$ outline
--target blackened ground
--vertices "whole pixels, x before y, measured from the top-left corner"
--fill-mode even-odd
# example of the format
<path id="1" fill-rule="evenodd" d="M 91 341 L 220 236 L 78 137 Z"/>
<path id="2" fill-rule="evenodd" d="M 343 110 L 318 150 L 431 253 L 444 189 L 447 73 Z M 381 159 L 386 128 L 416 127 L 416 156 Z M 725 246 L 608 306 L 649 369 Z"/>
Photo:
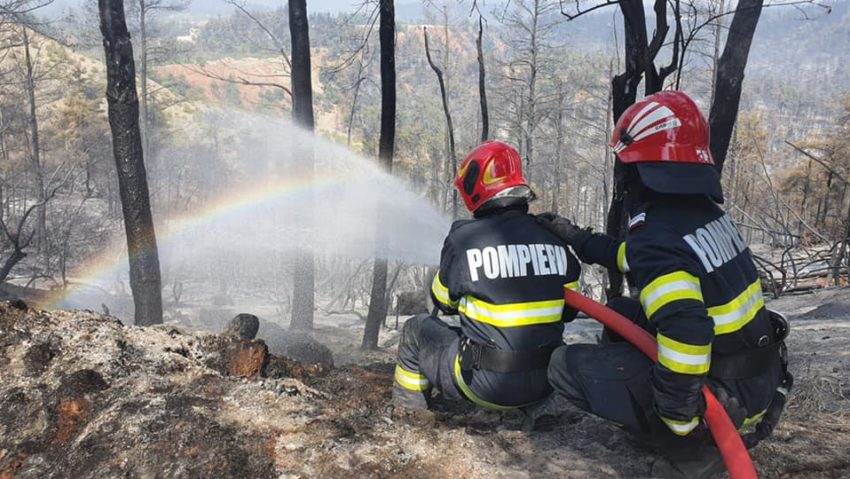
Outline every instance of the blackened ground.
<path id="1" fill-rule="evenodd" d="M 202 333 L 188 334 L 168 325 L 144 329 L 124 326 L 110 318 L 88 313 L 34 313 L 4 305 L 0 307 L 0 470 L 1 479 L 39 477 L 376 477 L 569 477 L 648 477 L 656 457 L 629 442 L 616 427 L 574 409 L 567 409 L 552 432 L 522 432 L 522 412 L 490 413 L 466 405 L 438 401 L 434 412 L 410 413 L 393 409 L 390 402 L 396 333 L 384 332 L 381 352 L 359 353 L 360 320 L 319 319 L 314 335 L 333 350 L 338 368 L 329 370 L 267 353 L 264 343 Z M 835 290 L 774 300 L 769 306 L 790 315 L 792 328 L 789 344 L 796 383 L 783 420 L 773 437 L 752 451 L 761 477 L 850 478 L 850 317 L 818 306 L 850 304 L 849 290 Z M 582 320 L 567 327 L 569 341 L 592 341 L 599 330 L 592 322 Z"/>

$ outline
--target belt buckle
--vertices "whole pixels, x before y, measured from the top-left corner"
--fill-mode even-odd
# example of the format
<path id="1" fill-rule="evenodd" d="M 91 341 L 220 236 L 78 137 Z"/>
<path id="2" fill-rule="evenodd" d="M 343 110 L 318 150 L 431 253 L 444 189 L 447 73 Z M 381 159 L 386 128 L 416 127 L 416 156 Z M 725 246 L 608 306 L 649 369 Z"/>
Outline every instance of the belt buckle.
<path id="1" fill-rule="evenodd" d="M 472 341 L 468 338 L 464 338 L 461 343 L 460 350 L 460 358 L 461 368 L 464 370 L 479 369 L 482 355 L 480 346 Z"/>
<path id="2" fill-rule="evenodd" d="M 473 360 L 473 366 L 475 369 L 479 369 L 481 364 L 483 346 L 473 343 L 473 346 L 478 346 L 472 348 Z"/>

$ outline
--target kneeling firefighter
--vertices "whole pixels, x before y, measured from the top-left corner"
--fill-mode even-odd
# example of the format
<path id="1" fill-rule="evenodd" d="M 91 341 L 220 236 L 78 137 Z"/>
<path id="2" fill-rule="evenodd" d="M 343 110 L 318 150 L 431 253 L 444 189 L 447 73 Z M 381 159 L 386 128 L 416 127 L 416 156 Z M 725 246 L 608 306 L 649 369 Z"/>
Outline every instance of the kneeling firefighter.
<path id="1" fill-rule="evenodd" d="M 399 347 L 393 394 L 394 403 L 411 408 L 427 408 L 435 386 L 446 399 L 471 401 L 484 408 L 500 410 L 526 406 L 545 399 L 552 391 L 547 378 L 547 368 L 552 351 L 562 344 L 564 322 L 573 320 L 577 311 L 564 308 L 563 287 L 577 289 L 580 270 L 577 259 L 569 253 L 563 242 L 528 213 L 528 204 L 534 195 L 522 176 L 520 155 L 513 147 L 498 141 L 489 141 L 474 149 L 462 163 L 455 184 L 474 219 L 454 222 L 442 248 L 440 268 L 433 280 L 431 294 L 435 306 L 444 313 L 460 316 L 460 328 L 451 327 L 432 314 L 409 318 L 404 325 Z"/>
<path id="2" fill-rule="evenodd" d="M 738 229 L 717 203 L 724 202 L 720 179 L 709 151 L 709 127 L 695 103 L 682 92 L 662 92 L 647 97 L 626 110 L 616 125 L 611 146 L 625 169 L 625 200 L 630 219 L 625 241 L 589 231 L 553 215 L 542 215 L 537 218 L 572 247 L 582 261 L 626 272 L 630 287 L 640 290 L 639 299 L 616 298 L 608 305 L 656 336 L 658 345 L 658 361 L 656 365 L 612 332 L 604 331 L 599 345 L 586 344 L 561 347 L 553 355 L 548 375 L 555 391 L 581 408 L 619 424 L 669 459 L 657 474 L 675 477 L 704 477 L 723 469 L 722 463 L 702 420 L 705 407 L 701 389 L 705 383 L 716 394 L 737 427 L 752 426 L 755 431 L 743 437 L 749 448 L 771 433 L 779 418 L 793 377 L 788 373 L 784 340 L 789 327 L 783 317 L 766 309 L 758 274 L 749 250 Z"/>

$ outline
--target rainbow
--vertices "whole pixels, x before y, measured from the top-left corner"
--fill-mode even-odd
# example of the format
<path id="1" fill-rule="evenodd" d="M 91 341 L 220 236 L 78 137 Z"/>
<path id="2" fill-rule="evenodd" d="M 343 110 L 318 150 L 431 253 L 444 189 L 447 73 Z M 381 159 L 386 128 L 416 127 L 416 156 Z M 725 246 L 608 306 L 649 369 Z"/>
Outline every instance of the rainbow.
<path id="1" fill-rule="evenodd" d="M 157 222 L 156 231 L 158 245 L 167 247 L 182 233 L 211 222 L 238 216 L 246 212 L 310 190 L 346 183 L 350 184 L 353 180 L 375 178 L 366 172 L 347 172 L 336 174 L 292 176 L 260 186 L 252 185 L 248 187 L 233 190 L 223 194 L 200 209 L 187 214 L 173 217 Z M 89 285 L 97 284 L 110 277 L 118 274 L 128 263 L 125 237 L 121 236 L 113 241 L 104 251 L 93 258 L 74 274 L 76 281 L 66 288 L 53 290 L 39 306 L 43 309 L 55 309 L 77 296 Z"/>

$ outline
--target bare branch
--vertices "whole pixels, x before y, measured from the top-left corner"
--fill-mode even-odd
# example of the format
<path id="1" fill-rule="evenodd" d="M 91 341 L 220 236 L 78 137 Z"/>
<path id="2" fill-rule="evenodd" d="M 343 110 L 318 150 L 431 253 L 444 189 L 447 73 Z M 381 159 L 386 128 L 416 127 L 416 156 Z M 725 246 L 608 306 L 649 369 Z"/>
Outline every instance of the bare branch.
<path id="1" fill-rule="evenodd" d="M 850 181 L 847 180 L 845 176 L 841 174 L 827 164 L 821 159 L 807 152 L 803 149 L 787 140 L 784 142 L 793 148 L 800 153 L 813 160 L 824 168 L 838 179 L 844 183 L 845 185 L 850 186 Z"/>
<path id="2" fill-rule="evenodd" d="M 619 4 L 619 0 L 607 0 L 604 2 L 583 10 L 581 9 L 580 0 L 574 0 L 575 6 L 575 13 L 567 13 L 564 7 L 566 0 L 559 0 L 559 3 L 561 14 L 565 16 L 569 22 L 586 14 L 605 7 Z"/>
<path id="3" fill-rule="evenodd" d="M 340 64 L 328 69 L 329 72 L 333 74 L 341 71 L 350 66 L 357 57 L 363 50 L 368 48 L 368 44 L 375 25 L 377 23 L 380 3 L 376 1 L 376 5 L 370 14 L 368 24 L 369 26 L 360 43 Z"/>
<path id="4" fill-rule="evenodd" d="M 241 1 L 237 0 L 224 0 L 229 4 L 233 6 L 256 24 L 272 41 L 276 46 L 280 54 L 284 57 L 287 67 L 291 68 L 291 62 L 290 57 L 283 43 L 264 23 L 249 11 L 247 9 Z"/>
<path id="5" fill-rule="evenodd" d="M 254 81 L 241 76 L 233 77 L 227 77 L 208 71 L 202 67 L 196 66 L 184 65 L 183 67 L 195 73 L 197 73 L 211 79 L 228 83 L 256 87 L 270 87 L 279 89 L 283 91 L 291 97 L 291 91 L 289 87 L 279 83 L 264 81 Z"/>

